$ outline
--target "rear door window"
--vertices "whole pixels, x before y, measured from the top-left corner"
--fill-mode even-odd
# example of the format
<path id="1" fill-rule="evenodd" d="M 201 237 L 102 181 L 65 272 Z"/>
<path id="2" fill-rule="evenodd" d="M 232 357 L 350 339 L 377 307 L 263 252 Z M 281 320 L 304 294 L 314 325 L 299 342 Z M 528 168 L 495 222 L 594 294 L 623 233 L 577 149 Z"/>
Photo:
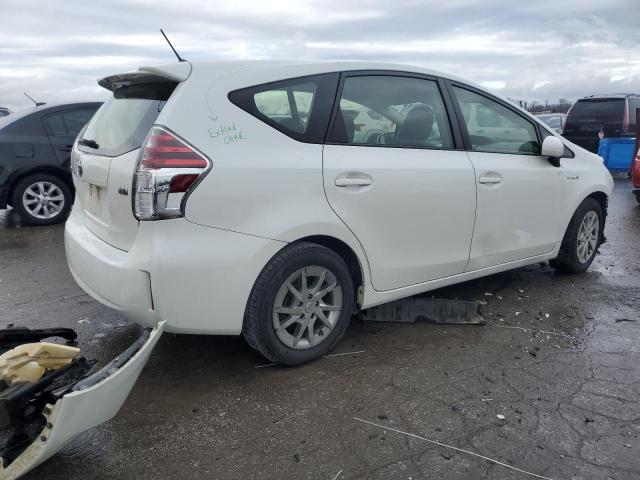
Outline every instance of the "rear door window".
<path id="1" fill-rule="evenodd" d="M 343 86 L 339 106 L 329 139 L 332 143 L 374 146 L 388 146 L 410 148 L 430 148 L 449 149 L 454 147 L 448 118 L 437 83 L 428 79 L 388 75 L 346 76 Z"/>
<path id="2" fill-rule="evenodd" d="M 89 109 L 80 109 L 64 111 L 49 115 L 44 118 L 46 129 L 50 136 L 76 136 L 88 122 L 96 111 L 96 107 Z"/>
<path id="3" fill-rule="evenodd" d="M 53 136 L 62 136 L 67 135 L 67 132 L 63 122 L 61 114 L 53 114 L 45 117 L 45 121 L 47 128 L 49 134 Z"/>
<path id="4" fill-rule="evenodd" d="M 327 128 L 339 75 L 335 74 L 326 74 L 297 78 L 256 86 L 234 91 L 229 94 L 230 101 L 257 118 L 285 134 L 297 140 L 309 143 L 322 143 Z"/>
<path id="5" fill-rule="evenodd" d="M 81 110 L 74 110 L 62 112 L 61 115 L 68 135 L 76 136 L 89 121 L 97 109 L 83 109 Z"/>

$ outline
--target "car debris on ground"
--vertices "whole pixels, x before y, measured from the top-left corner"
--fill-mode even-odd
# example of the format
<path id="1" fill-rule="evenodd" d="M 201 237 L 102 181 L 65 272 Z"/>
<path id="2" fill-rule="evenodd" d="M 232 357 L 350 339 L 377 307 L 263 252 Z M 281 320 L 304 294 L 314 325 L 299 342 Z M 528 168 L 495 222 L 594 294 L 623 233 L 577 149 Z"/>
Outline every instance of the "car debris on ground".
<path id="1" fill-rule="evenodd" d="M 18 478 L 55 454 L 71 440 L 87 430 L 107 421 L 116 414 L 131 390 L 164 328 L 162 321 L 154 330 L 146 329 L 138 340 L 120 355 L 98 370 L 98 361 L 85 359 L 77 346 L 38 341 L 54 337 L 59 337 L 71 342 L 77 338 L 76 332 L 70 329 L 47 329 L 33 330 L 14 326 L 0 331 L 0 480 L 12 480 Z"/>
<path id="2" fill-rule="evenodd" d="M 482 325 L 486 323 L 480 312 L 480 302 L 473 302 L 451 299 L 427 298 L 409 298 L 384 304 L 361 311 L 360 318 L 364 321 L 389 322 L 414 322 L 421 319 L 438 324 L 461 325 Z"/>

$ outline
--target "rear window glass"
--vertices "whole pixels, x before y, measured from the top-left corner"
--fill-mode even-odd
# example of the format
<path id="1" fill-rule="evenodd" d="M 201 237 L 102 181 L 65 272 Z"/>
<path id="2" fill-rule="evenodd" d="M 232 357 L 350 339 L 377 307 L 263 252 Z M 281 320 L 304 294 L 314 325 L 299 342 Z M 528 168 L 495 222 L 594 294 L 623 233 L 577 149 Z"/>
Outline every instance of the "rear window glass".
<path id="1" fill-rule="evenodd" d="M 618 122 L 622 123 L 624 113 L 625 99 L 584 99 L 576 102 L 570 111 L 567 121 L 569 122 L 578 123 L 582 121 L 589 122 L 597 121 L 598 122 Z"/>
<path id="2" fill-rule="evenodd" d="M 326 132 L 339 76 L 338 74 L 324 74 L 281 81 L 242 89 L 230 93 L 229 98 L 233 103 L 262 121 L 294 139 L 309 143 L 322 143 Z"/>
<path id="3" fill-rule="evenodd" d="M 141 147 L 147 135 L 176 85 L 171 83 L 172 88 L 158 88 L 153 84 L 149 85 L 135 85 L 125 88 L 118 89 L 102 106 L 93 117 L 82 134 L 82 140 L 95 142 L 94 146 L 80 145 L 77 147 L 84 151 L 106 156 L 118 156 Z M 97 145 L 97 148 L 90 148 Z"/>
<path id="4" fill-rule="evenodd" d="M 304 133 L 308 125 L 309 116 L 316 93 L 317 88 L 315 84 L 311 83 L 301 83 L 303 84 L 293 85 L 284 89 L 277 89 L 254 93 L 254 101 L 257 109 L 261 113 L 287 128 L 299 133 Z"/>

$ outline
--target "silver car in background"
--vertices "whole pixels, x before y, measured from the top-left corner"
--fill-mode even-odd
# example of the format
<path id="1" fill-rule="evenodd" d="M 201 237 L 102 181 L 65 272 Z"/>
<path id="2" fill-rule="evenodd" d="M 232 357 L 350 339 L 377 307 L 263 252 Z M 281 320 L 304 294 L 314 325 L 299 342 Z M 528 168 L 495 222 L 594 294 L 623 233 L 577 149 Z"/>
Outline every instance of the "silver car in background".
<path id="1" fill-rule="evenodd" d="M 562 133 L 562 129 L 567 114 L 557 113 L 553 113 L 551 114 L 540 114 L 535 116 L 542 121 L 558 133 Z"/>

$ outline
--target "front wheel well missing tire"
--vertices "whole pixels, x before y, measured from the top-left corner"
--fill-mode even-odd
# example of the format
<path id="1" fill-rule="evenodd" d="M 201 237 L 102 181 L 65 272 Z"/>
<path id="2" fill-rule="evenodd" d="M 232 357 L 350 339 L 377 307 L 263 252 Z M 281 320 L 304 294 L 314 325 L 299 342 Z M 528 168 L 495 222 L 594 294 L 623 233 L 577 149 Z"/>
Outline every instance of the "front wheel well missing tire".
<path id="1" fill-rule="evenodd" d="M 348 267 L 353 281 L 356 298 L 358 290 L 363 284 L 363 273 L 362 266 L 355 252 L 344 242 L 334 237 L 322 235 L 316 235 L 299 239 L 293 243 L 304 242 L 316 243 L 332 250 L 344 260 Z"/>

